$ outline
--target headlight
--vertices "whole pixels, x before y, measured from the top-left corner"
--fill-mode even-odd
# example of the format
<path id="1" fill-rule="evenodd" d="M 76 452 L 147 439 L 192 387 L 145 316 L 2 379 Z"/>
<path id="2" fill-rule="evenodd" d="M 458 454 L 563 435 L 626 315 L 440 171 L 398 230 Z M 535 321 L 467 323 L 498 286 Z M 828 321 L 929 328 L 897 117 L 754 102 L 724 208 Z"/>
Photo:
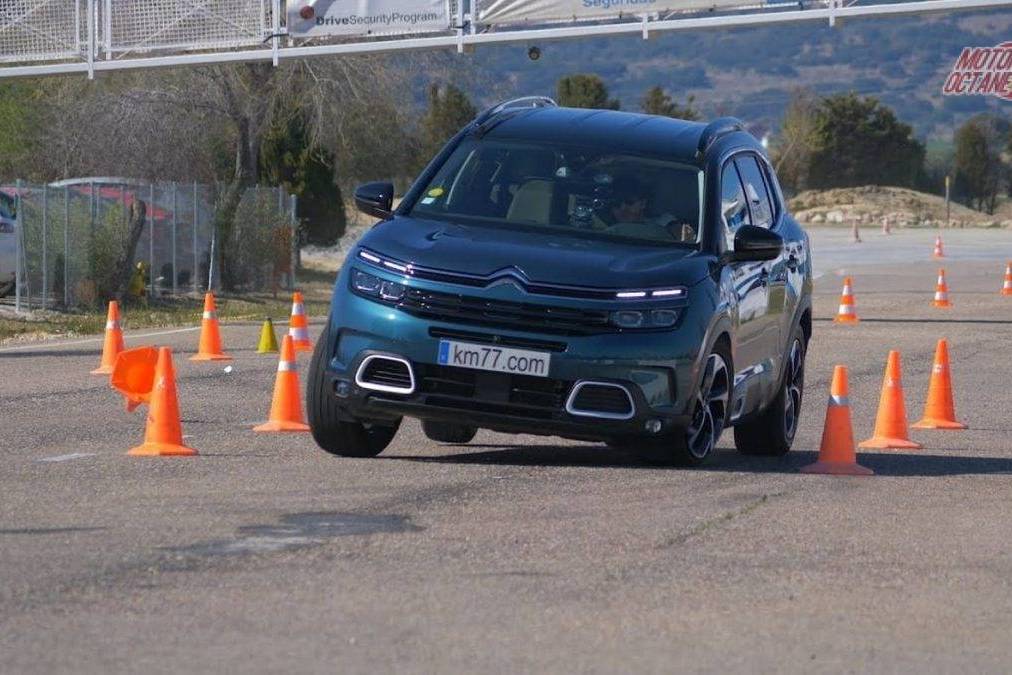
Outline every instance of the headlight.
<path id="1" fill-rule="evenodd" d="M 356 269 L 352 271 L 351 284 L 353 289 L 361 294 L 382 299 L 387 301 L 396 302 L 403 298 L 406 288 L 403 284 L 383 280 L 375 276 Z"/>
<path id="2" fill-rule="evenodd" d="M 669 328 L 676 324 L 678 317 L 678 311 L 671 309 L 656 309 L 654 310 L 621 310 L 612 312 L 610 317 L 612 324 L 620 328 L 629 329 L 646 329 Z"/>

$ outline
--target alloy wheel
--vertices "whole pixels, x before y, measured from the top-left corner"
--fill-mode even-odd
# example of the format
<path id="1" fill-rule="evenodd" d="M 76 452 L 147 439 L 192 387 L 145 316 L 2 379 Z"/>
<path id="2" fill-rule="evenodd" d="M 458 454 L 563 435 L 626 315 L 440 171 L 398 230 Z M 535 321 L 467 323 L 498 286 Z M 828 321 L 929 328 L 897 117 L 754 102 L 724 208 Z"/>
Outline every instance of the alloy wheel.
<path id="1" fill-rule="evenodd" d="M 700 387 L 698 391 L 692 422 L 687 431 L 687 444 L 689 452 L 697 459 L 703 459 L 713 450 L 723 430 L 726 421 L 730 390 L 730 379 L 726 362 L 720 354 L 709 354 Z"/>
<path id="2" fill-rule="evenodd" d="M 785 395 L 784 427 L 785 435 L 788 441 L 793 440 L 799 421 L 804 383 L 804 371 L 803 350 L 800 340 L 795 339 L 792 345 L 787 367 L 785 384 L 786 388 Z"/>

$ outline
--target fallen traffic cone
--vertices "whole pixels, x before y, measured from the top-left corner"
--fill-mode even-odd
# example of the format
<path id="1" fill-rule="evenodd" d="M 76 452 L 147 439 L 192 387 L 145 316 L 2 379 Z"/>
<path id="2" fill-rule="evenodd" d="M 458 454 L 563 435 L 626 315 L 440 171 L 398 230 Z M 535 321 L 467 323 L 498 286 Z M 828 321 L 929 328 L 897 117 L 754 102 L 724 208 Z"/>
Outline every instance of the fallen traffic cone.
<path id="1" fill-rule="evenodd" d="M 231 357 L 223 353 L 219 324 L 217 316 L 215 299 L 213 293 L 207 291 L 205 298 L 200 339 L 198 353 L 190 358 L 191 361 L 210 361 L 231 360 Z"/>
<path id="2" fill-rule="evenodd" d="M 937 429 L 956 430 L 967 429 L 966 425 L 956 421 L 952 391 L 947 339 L 940 339 L 937 344 L 923 419 L 911 426 L 917 429 Z"/>
<path id="3" fill-rule="evenodd" d="M 1006 267 L 1003 287 L 1001 293 L 1004 296 L 1012 296 L 1012 262 L 1008 262 Z"/>
<path id="4" fill-rule="evenodd" d="M 834 370 L 818 461 L 799 470 L 804 473 L 843 475 L 873 475 L 873 471 L 857 464 L 852 428 L 848 394 L 848 375 L 846 366 L 837 365 Z"/>
<path id="5" fill-rule="evenodd" d="M 858 323 L 859 319 L 856 314 L 856 305 L 852 287 L 852 280 L 849 276 L 844 279 L 844 284 L 837 315 L 833 322 L 842 323 Z"/>
<path id="6" fill-rule="evenodd" d="M 279 349 L 273 325 L 271 319 L 267 318 L 262 327 L 257 353 L 277 353 Z"/>
<path id="7" fill-rule="evenodd" d="M 944 308 L 948 308 L 952 306 L 948 297 L 948 289 L 945 276 L 945 269 L 939 269 L 934 298 L 933 303 L 933 307 Z"/>
<path id="8" fill-rule="evenodd" d="M 937 259 L 944 258 L 944 254 L 941 235 L 937 235 L 934 246 L 933 257 Z"/>
<path id="9" fill-rule="evenodd" d="M 300 396 L 300 389 L 294 342 L 289 334 L 283 338 L 269 421 L 253 428 L 255 432 L 302 432 L 309 431 L 309 426 L 305 423 Z"/>
<path id="10" fill-rule="evenodd" d="M 103 351 L 99 368 L 92 370 L 90 374 L 101 375 L 107 375 L 113 372 L 117 356 L 124 348 L 124 341 L 120 321 L 120 315 L 117 301 L 109 301 Z"/>
<path id="11" fill-rule="evenodd" d="M 894 350 L 889 352 L 873 437 L 860 443 L 858 447 L 863 448 L 894 449 L 918 449 L 922 447 L 919 443 L 910 441 L 908 436 L 904 397 L 901 380 L 900 352 Z"/>
<path id="12" fill-rule="evenodd" d="M 128 454 L 134 456 L 187 456 L 198 455 L 197 451 L 183 444 L 182 434 L 171 349 L 163 346 L 159 350 L 147 419 L 144 443 L 131 449 Z"/>
<path id="13" fill-rule="evenodd" d="M 110 377 L 110 385 L 124 396 L 127 411 L 131 412 L 143 403 L 149 403 L 154 385 L 158 356 L 158 351 L 155 347 L 147 346 L 122 351 L 118 356 L 113 372 Z"/>
<path id="14" fill-rule="evenodd" d="M 313 346 L 309 338 L 308 329 L 308 322 L 305 310 L 303 297 L 301 292 L 296 291 L 293 295 L 293 301 L 289 326 L 289 335 L 292 337 L 295 349 L 300 351 L 307 350 L 311 350 Z"/>

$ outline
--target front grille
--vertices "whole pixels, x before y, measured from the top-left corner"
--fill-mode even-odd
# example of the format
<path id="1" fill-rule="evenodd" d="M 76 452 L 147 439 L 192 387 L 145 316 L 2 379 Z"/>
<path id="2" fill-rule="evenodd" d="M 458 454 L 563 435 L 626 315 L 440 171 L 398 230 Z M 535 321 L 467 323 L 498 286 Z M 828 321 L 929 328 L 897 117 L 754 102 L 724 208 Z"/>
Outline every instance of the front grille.
<path id="1" fill-rule="evenodd" d="M 428 330 L 430 337 L 451 339 L 483 344 L 493 344 L 497 346 L 510 347 L 555 352 L 564 352 L 568 345 L 564 342 L 495 335 L 458 330 L 432 327 Z"/>
<path id="2" fill-rule="evenodd" d="M 400 389 L 410 389 L 412 385 L 412 377 L 408 366 L 403 362 L 382 357 L 376 357 L 369 360 L 359 373 L 358 380 L 362 383 Z"/>
<path id="3" fill-rule="evenodd" d="M 426 395 L 429 404 L 468 410 L 475 410 L 549 419 L 561 415 L 571 382 L 548 378 L 487 372 L 435 365 L 418 365 L 419 393 Z"/>
<path id="4" fill-rule="evenodd" d="M 582 335 L 617 331 L 609 322 L 609 313 L 605 311 L 576 309 L 527 303 L 512 302 L 412 288 L 408 288 L 404 296 L 397 304 L 398 308 L 413 315 L 429 319 L 444 321 L 565 335 Z"/>
<path id="5" fill-rule="evenodd" d="M 574 411 L 589 414 L 598 414 L 610 416 L 624 416 L 631 415 L 633 411 L 630 399 L 625 389 L 618 386 L 591 383 L 580 386 L 569 406 Z"/>

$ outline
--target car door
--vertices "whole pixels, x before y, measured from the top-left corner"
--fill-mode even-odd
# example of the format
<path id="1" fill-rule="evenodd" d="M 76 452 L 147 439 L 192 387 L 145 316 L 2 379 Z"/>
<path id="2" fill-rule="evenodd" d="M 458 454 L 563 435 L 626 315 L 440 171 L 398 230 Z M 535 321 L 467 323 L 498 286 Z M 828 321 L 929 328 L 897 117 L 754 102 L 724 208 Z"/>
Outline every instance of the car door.
<path id="1" fill-rule="evenodd" d="M 775 259 L 762 263 L 761 277 L 765 290 L 764 296 L 765 306 L 761 316 L 755 322 L 753 329 L 756 349 L 759 354 L 758 362 L 762 364 L 764 384 L 768 387 L 774 386 L 784 352 L 782 330 L 785 307 L 785 290 L 787 279 L 785 257 L 783 253 Z M 750 152 L 738 155 L 735 160 L 747 197 L 753 225 L 773 230 L 776 223 L 776 213 L 769 192 L 763 162 L 756 154 Z"/>
<path id="2" fill-rule="evenodd" d="M 765 351 L 762 341 L 768 305 L 767 263 L 761 262 L 733 261 L 728 264 L 733 288 L 735 307 L 731 315 L 735 321 L 735 349 L 733 353 L 736 385 L 745 383 L 744 390 L 751 389 L 754 383 L 748 381 L 762 372 Z M 741 226 L 753 224 L 745 188 L 733 157 L 724 164 L 721 175 L 721 213 L 727 250 L 733 250 L 734 234 Z"/>

